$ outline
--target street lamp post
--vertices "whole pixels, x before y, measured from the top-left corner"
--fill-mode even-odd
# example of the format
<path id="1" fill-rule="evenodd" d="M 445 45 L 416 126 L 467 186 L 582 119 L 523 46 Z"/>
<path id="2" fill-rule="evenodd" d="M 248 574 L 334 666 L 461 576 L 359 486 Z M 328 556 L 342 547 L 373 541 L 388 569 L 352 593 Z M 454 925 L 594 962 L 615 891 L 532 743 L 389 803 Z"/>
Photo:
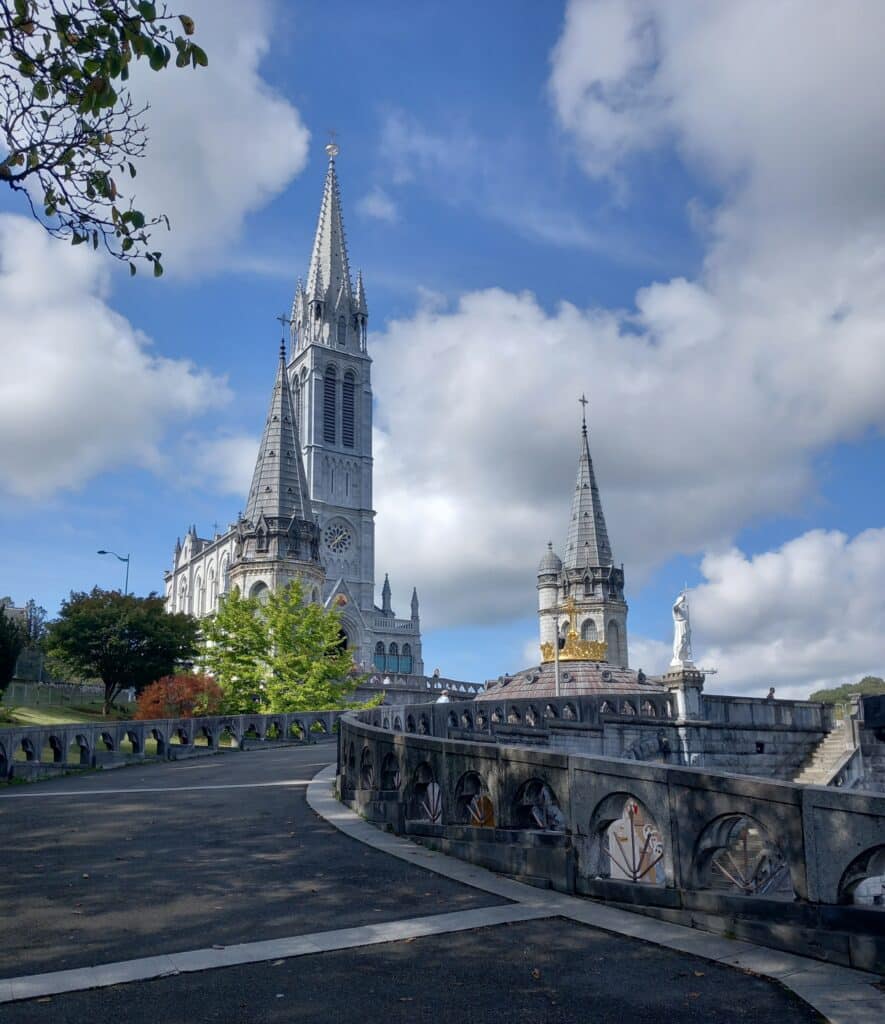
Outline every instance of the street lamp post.
<path id="1" fill-rule="evenodd" d="M 130 560 L 130 555 L 122 556 L 112 551 L 102 549 L 96 552 L 100 555 L 111 555 L 115 557 L 126 565 L 125 571 L 124 596 L 128 594 L 128 583 Z"/>

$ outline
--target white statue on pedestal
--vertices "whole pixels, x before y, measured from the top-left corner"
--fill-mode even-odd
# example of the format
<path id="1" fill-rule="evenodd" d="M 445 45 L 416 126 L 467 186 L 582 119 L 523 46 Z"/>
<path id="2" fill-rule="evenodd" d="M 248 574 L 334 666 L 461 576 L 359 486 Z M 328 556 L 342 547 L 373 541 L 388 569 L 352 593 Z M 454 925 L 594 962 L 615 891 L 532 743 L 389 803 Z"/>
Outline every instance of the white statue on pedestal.
<path id="1" fill-rule="evenodd" d="M 691 644 L 691 630 L 687 595 L 687 591 L 683 590 L 674 604 L 672 610 L 674 626 L 673 656 L 670 667 L 693 667 Z"/>

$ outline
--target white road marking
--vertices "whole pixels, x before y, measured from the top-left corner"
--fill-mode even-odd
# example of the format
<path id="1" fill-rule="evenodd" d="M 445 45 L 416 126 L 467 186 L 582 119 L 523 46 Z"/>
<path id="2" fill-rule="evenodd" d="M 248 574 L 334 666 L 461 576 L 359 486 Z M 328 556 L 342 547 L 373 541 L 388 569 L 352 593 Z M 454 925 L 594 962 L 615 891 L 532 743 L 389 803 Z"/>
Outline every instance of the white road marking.
<path id="1" fill-rule="evenodd" d="M 307 787 L 310 782 L 306 780 L 290 780 L 283 781 L 256 783 L 148 787 L 117 789 L 100 789 L 84 791 L 37 792 L 0 794 L 0 800 L 23 799 L 31 800 L 35 799 L 64 797 L 69 799 L 76 798 L 95 798 L 110 795 L 120 795 L 158 793 L 173 793 L 199 791 L 268 788 L 288 788 Z"/>

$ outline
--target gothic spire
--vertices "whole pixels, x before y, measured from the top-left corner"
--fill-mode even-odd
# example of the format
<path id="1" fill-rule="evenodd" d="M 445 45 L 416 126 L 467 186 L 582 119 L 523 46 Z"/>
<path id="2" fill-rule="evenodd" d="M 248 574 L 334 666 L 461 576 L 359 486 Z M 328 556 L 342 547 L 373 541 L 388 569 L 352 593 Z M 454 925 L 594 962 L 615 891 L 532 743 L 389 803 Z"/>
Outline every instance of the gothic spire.
<path id="1" fill-rule="evenodd" d="M 309 493 L 295 418 L 294 407 L 286 370 L 285 344 L 281 341 L 278 368 L 269 410 L 258 454 L 244 518 L 253 523 L 257 523 L 261 515 L 278 519 L 312 521 Z"/>
<path id="2" fill-rule="evenodd" d="M 329 159 L 321 206 L 307 279 L 306 291 L 309 298 L 335 302 L 343 289 L 348 299 L 352 296 L 350 274 L 341 209 L 340 192 L 335 166 L 338 147 L 332 144 L 326 147 Z"/>
<path id="3" fill-rule="evenodd" d="M 572 513 L 563 565 L 565 569 L 613 566 L 613 558 L 589 448 L 589 442 L 585 414 L 582 414 L 582 428 L 581 445 L 576 485 L 572 506 Z M 586 407 L 586 399 L 582 396 L 582 405 Z"/>
<path id="4" fill-rule="evenodd" d="M 385 574 L 385 578 L 382 590 L 382 611 L 386 614 L 392 614 L 391 597 L 391 591 L 388 574 Z"/>
<path id="5" fill-rule="evenodd" d="M 357 313 L 368 316 L 368 312 L 365 294 L 365 289 L 361 269 L 357 276 L 356 291 L 355 300 Z"/>

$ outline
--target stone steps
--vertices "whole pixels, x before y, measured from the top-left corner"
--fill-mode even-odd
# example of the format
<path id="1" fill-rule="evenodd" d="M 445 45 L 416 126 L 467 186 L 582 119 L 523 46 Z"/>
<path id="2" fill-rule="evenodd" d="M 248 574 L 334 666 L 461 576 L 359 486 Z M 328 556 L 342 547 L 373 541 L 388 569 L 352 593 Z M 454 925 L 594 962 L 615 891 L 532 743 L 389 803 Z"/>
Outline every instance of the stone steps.
<path id="1" fill-rule="evenodd" d="M 850 749 L 850 733 L 846 725 L 834 729 L 819 742 L 793 781 L 797 783 L 809 785 L 828 785 L 839 764 Z"/>

